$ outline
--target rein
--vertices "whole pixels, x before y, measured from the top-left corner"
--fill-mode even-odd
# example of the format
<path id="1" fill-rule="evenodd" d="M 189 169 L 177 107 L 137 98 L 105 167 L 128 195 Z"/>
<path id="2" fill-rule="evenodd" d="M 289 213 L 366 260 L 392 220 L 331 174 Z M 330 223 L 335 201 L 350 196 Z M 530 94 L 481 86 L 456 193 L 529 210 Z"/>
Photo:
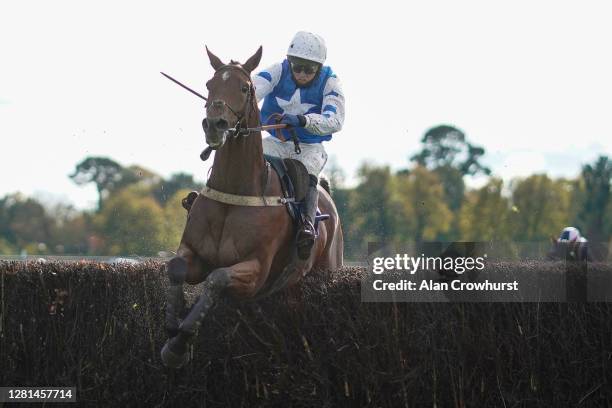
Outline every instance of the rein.
<path id="1" fill-rule="evenodd" d="M 289 127 L 285 124 L 264 125 L 252 128 L 241 128 L 241 122 L 246 115 L 246 107 L 250 105 L 254 89 L 249 73 L 240 66 L 228 64 L 219 69 L 234 68 L 238 69 L 248 77 L 249 89 L 249 94 L 244 106 L 245 112 L 242 116 L 237 114 L 235 110 L 223 100 L 223 104 L 239 119 L 232 130 L 233 136 L 246 136 L 251 133 L 272 130 L 276 130 L 277 137 L 285 143 L 286 139 L 282 134 L 281 130 Z M 208 106 L 208 99 L 202 95 L 164 72 L 160 73 L 173 82 L 195 95 L 199 97 L 207 102 L 205 106 Z M 289 129 L 293 141 L 295 146 L 295 152 L 300 155 L 301 149 L 299 146 L 299 140 L 294 129 Z M 201 161 L 206 161 L 214 149 L 207 147 L 200 155 Z M 279 120 L 280 114 L 274 114 L 270 117 L 277 115 L 275 119 Z"/>

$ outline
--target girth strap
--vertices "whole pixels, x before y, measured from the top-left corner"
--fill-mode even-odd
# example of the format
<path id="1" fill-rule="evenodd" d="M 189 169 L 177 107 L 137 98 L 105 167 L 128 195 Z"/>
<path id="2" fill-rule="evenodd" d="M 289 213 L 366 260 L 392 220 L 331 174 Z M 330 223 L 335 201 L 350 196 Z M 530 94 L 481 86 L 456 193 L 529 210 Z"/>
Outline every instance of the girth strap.
<path id="1" fill-rule="evenodd" d="M 288 211 L 292 219 L 297 222 L 298 214 L 296 207 L 294 188 L 284 163 L 282 159 L 272 156 L 264 155 L 264 159 L 272 166 L 278 175 L 281 183 L 281 188 L 283 192 L 283 197 L 279 196 L 247 196 L 225 193 L 211 188 L 206 185 L 201 192 L 202 195 L 210 199 L 227 204 L 239 206 L 253 206 L 257 207 L 274 206 L 287 206 Z M 264 192 L 267 186 L 267 176 L 264 185 Z"/>
<path id="2" fill-rule="evenodd" d="M 210 199 L 227 204 L 241 206 L 254 206 L 258 207 L 273 206 L 282 206 L 292 200 L 278 196 L 247 196 L 231 194 L 218 191 L 206 186 L 201 192 L 202 195 Z"/>

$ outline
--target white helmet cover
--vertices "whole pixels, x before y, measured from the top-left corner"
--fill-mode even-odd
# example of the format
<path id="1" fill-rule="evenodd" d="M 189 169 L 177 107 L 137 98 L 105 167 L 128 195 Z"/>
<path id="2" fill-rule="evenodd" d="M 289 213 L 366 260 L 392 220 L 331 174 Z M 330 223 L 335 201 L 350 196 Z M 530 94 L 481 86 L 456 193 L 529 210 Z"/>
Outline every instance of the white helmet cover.
<path id="1" fill-rule="evenodd" d="M 580 233 L 578 229 L 574 227 L 565 227 L 560 236 L 559 241 L 569 241 L 571 242 L 581 238 Z"/>
<path id="2" fill-rule="evenodd" d="M 326 56 L 326 47 L 324 39 L 318 35 L 309 32 L 299 31 L 294 37 L 287 51 L 287 56 L 292 56 L 316 62 L 322 64 L 325 62 Z"/>

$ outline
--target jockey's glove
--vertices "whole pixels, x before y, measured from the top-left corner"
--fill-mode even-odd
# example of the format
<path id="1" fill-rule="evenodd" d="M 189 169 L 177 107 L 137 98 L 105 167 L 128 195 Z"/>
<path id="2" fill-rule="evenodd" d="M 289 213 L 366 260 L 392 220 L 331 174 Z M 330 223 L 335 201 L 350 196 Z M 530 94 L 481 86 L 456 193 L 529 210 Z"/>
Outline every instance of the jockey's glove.
<path id="1" fill-rule="evenodd" d="M 280 123 L 288 125 L 292 127 L 304 127 L 306 124 L 306 120 L 305 116 L 302 115 L 284 114 L 281 119 Z"/>

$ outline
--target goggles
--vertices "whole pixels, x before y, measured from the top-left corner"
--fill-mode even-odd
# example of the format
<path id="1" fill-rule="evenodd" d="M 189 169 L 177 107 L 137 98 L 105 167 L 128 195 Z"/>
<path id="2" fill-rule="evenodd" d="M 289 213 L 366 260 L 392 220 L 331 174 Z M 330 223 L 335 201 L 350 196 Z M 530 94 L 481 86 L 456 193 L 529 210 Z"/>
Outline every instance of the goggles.
<path id="1" fill-rule="evenodd" d="M 303 72 L 308 75 L 311 75 L 317 72 L 319 66 L 311 64 L 291 63 L 291 68 L 294 73 L 298 74 L 302 72 Z"/>

